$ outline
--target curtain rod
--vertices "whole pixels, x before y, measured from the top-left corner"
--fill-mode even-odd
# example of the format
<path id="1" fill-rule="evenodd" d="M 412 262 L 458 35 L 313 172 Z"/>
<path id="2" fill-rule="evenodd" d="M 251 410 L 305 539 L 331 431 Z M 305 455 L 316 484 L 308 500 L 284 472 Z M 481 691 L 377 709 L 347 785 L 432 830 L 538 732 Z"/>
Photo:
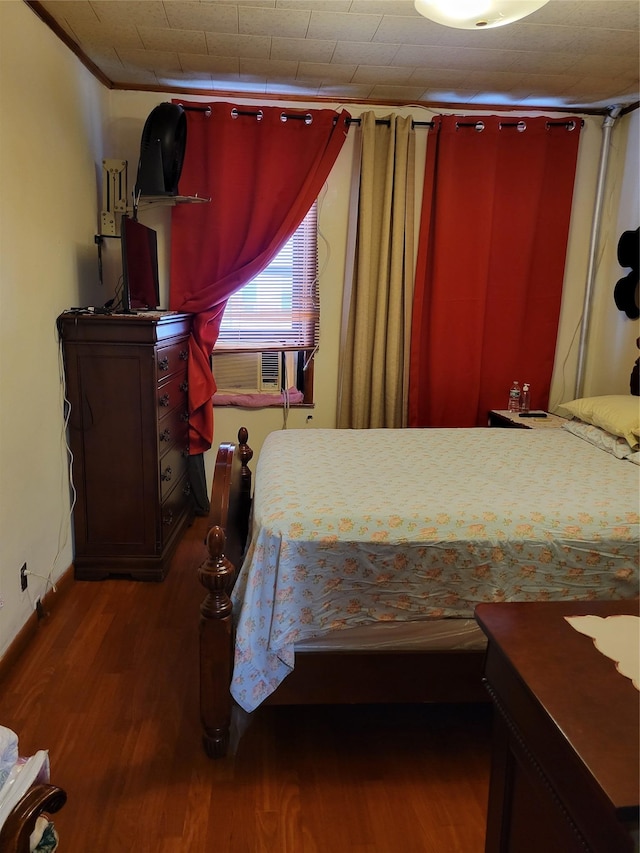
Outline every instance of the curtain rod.
<path id="1" fill-rule="evenodd" d="M 412 121 L 412 128 L 419 127 L 434 127 L 434 121 L 427 121 L 423 122 L 417 121 Z M 361 125 L 361 118 L 350 118 L 346 120 L 346 123 L 350 125 L 352 124 Z M 390 119 L 376 119 L 375 122 L 376 125 L 381 125 L 390 126 Z"/>
<path id="2" fill-rule="evenodd" d="M 281 115 L 281 121 L 294 120 L 303 120 L 309 124 L 312 120 L 311 113 L 287 113 L 283 111 Z M 230 112 L 234 118 L 241 116 L 255 117 L 260 121 L 263 116 L 262 110 L 240 110 L 234 107 Z M 561 120 L 549 120 L 546 124 L 547 130 L 552 126 L 562 126 L 569 130 L 574 130 L 577 123 L 573 120 L 565 121 Z M 196 111 L 203 112 L 208 118 L 212 113 L 211 106 L 187 106 L 179 104 L 185 111 Z M 480 121 L 473 122 L 457 122 L 455 127 L 473 127 L 480 130 L 484 129 L 484 124 Z M 526 129 L 526 122 L 522 120 L 516 122 L 500 122 L 498 127 L 514 127 Z M 414 121 L 411 128 L 422 127 L 434 128 L 434 121 Z M 354 124 L 360 125 L 362 120 L 358 117 L 351 117 L 344 122 L 348 125 Z M 374 124 L 390 126 L 390 119 L 376 119 Z M 580 119 L 580 127 L 584 126 L 584 119 Z"/>
<path id="3" fill-rule="evenodd" d="M 234 108 L 232 112 L 233 117 L 244 116 L 262 118 L 263 114 L 262 110 L 241 110 Z M 309 123 L 310 114 L 292 113 L 283 112 L 280 117 L 284 120 L 292 119 L 295 120 L 305 120 Z M 212 114 L 211 106 L 186 106 L 183 104 L 178 104 L 186 111 L 196 111 L 205 113 L 208 118 Z M 412 121 L 412 127 L 433 127 L 434 122 L 428 122 Z M 361 122 L 361 118 L 350 118 L 345 121 L 347 125 L 355 124 L 359 125 Z M 388 119 L 376 119 L 376 124 L 390 126 L 390 120 Z"/>

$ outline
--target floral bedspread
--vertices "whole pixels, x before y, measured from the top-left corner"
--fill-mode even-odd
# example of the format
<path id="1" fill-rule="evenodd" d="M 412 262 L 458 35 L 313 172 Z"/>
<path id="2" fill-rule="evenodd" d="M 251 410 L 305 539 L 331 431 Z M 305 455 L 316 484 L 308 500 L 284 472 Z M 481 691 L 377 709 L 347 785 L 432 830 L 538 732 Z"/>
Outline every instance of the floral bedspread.
<path id="1" fill-rule="evenodd" d="M 232 596 L 238 624 L 232 695 L 246 711 L 254 710 L 294 667 L 296 641 L 371 621 L 470 617 L 479 602 L 631 598 L 639 593 L 639 468 L 606 452 L 563 430 L 475 429 L 340 430 L 284 430 L 267 436 L 256 467 L 251 543 Z"/>

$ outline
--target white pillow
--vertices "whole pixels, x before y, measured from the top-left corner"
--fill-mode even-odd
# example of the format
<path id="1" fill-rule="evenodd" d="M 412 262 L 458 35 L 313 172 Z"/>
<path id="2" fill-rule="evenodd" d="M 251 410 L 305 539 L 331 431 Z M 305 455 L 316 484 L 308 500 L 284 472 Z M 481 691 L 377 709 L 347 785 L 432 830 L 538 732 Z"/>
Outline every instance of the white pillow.
<path id="1" fill-rule="evenodd" d="M 620 459 L 627 459 L 633 452 L 633 451 L 626 439 L 620 436 L 611 434 L 605 430 L 578 420 L 572 420 L 563 424 L 562 428 Z"/>

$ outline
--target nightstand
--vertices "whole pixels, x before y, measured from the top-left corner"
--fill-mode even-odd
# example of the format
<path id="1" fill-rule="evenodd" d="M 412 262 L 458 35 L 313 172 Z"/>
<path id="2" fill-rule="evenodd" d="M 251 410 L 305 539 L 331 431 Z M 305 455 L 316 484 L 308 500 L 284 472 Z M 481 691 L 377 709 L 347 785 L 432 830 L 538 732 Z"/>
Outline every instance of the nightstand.
<path id="1" fill-rule="evenodd" d="M 546 418 L 525 417 L 520 417 L 518 412 L 514 412 L 507 410 L 490 410 L 488 413 L 488 427 L 513 428 L 536 429 L 556 429 L 561 427 L 566 421 L 566 419 L 554 414 L 548 413 Z"/>
<path id="2" fill-rule="evenodd" d="M 570 627 L 564 616 L 587 615 L 604 618 L 620 614 L 637 615 L 638 601 L 628 601 L 479 603 L 474 616 L 488 639 L 483 680 L 496 709 L 494 728 L 485 853 L 631 853 L 637 849 L 633 839 L 638 827 L 638 769 L 640 757 L 638 727 L 638 694 L 631 681 L 617 671 L 615 663 L 599 652 L 591 639 Z"/>

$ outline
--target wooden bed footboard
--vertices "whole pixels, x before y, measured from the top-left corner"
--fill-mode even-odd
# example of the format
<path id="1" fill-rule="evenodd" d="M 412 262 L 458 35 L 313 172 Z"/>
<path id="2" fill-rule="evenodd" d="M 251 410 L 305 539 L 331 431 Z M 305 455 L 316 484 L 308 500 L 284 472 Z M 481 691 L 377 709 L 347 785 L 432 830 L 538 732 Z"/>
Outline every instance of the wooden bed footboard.
<path id="1" fill-rule="evenodd" d="M 230 688 L 233 660 L 233 638 L 232 605 L 229 593 L 236 569 L 224 555 L 225 535 L 221 527 L 213 526 L 207 536 L 208 559 L 198 569 L 199 580 L 207 590 L 207 595 L 200 608 L 200 711 L 203 730 L 203 745 L 209 758 L 223 757 L 228 749 L 232 702 Z"/>
<path id="2" fill-rule="evenodd" d="M 199 567 L 198 576 L 208 593 L 200 609 L 200 707 L 205 751 L 210 758 L 224 757 L 228 747 L 233 702 L 230 692 L 234 650 L 234 633 L 230 593 L 233 586 L 236 568 L 240 567 L 248 535 L 251 503 L 251 473 L 247 465 L 254 454 L 248 444 L 248 431 L 242 427 L 238 434 L 238 444 L 222 444 L 217 454 L 209 519 L 212 525 L 207 537 L 208 559 Z M 489 698 L 482 684 L 483 651 L 427 651 L 421 652 L 334 651 L 296 653 L 296 667 L 264 704 L 328 704 L 422 702 L 488 702 Z"/>
<path id="3" fill-rule="evenodd" d="M 225 756 L 228 746 L 232 701 L 230 688 L 233 660 L 233 633 L 232 604 L 229 596 L 234 582 L 236 569 L 241 565 L 248 534 L 251 503 L 251 472 L 248 465 L 254 454 L 248 443 L 248 433 L 245 427 L 239 429 L 237 444 L 226 443 L 219 446 L 215 464 L 209 515 L 210 528 L 206 541 L 209 556 L 198 569 L 199 580 L 208 592 L 200 608 L 200 710 L 205 752 L 212 758 Z"/>
<path id="4" fill-rule="evenodd" d="M 39 816 L 54 813 L 60 810 L 66 802 L 67 796 L 65 790 L 50 784 L 34 784 L 25 794 L 10 813 L 0 831 L 0 850 L 4 853 L 29 853 L 30 847 L 30 837 L 34 830 Z"/>

